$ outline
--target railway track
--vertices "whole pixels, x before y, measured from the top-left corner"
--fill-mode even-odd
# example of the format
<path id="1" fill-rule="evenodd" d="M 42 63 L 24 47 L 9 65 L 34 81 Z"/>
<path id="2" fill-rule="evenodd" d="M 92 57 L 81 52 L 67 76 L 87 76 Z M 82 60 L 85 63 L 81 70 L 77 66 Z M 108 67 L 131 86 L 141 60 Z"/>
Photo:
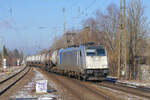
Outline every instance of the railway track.
<path id="1" fill-rule="evenodd" d="M 120 85 L 121 86 L 126 86 L 131 88 L 135 88 L 144 92 L 149 92 L 150 94 L 150 88 L 142 86 L 131 85 L 131 83 L 129 86 L 129 84 L 117 82 L 116 84 Z"/>
<path id="2" fill-rule="evenodd" d="M 14 83 L 16 83 L 28 73 L 31 68 L 29 67 L 24 67 L 22 70 L 11 76 L 6 79 L 2 80 L 0 83 L 0 97 L 2 95 L 10 88 L 14 85 L 16 84 Z"/>
<path id="3" fill-rule="evenodd" d="M 142 97 L 150 99 L 150 91 L 148 90 L 147 90 L 140 88 L 131 87 L 119 84 L 117 84 L 109 82 L 103 82 L 99 83 L 93 83 L 95 84 L 99 86 L 100 86 L 112 89 L 121 91 L 127 93 Z"/>
<path id="4" fill-rule="evenodd" d="M 44 74 L 48 77 L 53 78 L 51 79 L 55 81 L 54 82 L 58 83 L 62 85 L 63 85 L 64 88 L 69 91 L 70 94 L 71 92 L 72 96 L 73 96 L 77 99 L 74 100 L 117 100 L 117 98 L 113 96 L 109 95 L 106 95 L 101 89 L 94 87 L 88 82 L 84 82 L 76 79 L 70 78 L 55 74 L 56 73 L 51 73 L 44 71 L 40 69 L 37 70 L 41 72 Z"/>
<path id="5" fill-rule="evenodd" d="M 149 100 L 150 98 L 150 90 L 148 90 L 144 88 L 144 89 L 140 87 L 141 88 L 137 87 L 136 88 L 134 87 L 130 87 L 125 85 L 112 83 L 113 82 L 104 82 L 106 81 L 102 82 L 83 82 L 75 79 L 69 78 L 71 80 L 75 83 L 87 89 L 93 93 L 97 95 L 101 96 L 106 100 L 116 100 L 116 97 L 113 96 L 109 94 L 109 92 L 107 93 L 103 91 L 102 91 L 99 89 L 92 86 L 91 83 L 93 83 L 99 86 L 105 87 L 108 88 L 115 90 L 121 91 L 126 93 L 141 97 L 146 98 Z"/>
<path id="6" fill-rule="evenodd" d="M 112 89 L 112 90 L 118 90 L 118 93 L 120 90 L 121 92 L 127 93 L 127 94 L 134 95 L 134 96 L 137 96 L 142 98 L 146 98 L 146 100 L 149 100 L 150 99 L 150 91 L 149 90 L 146 90 L 141 88 L 134 88 L 134 87 L 129 87 L 129 86 L 121 85 L 121 84 L 115 84 L 116 83 L 106 82 L 104 81 L 104 82 L 91 82 L 92 81 L 84 82 L 76 79 L 73 79 L 73 78 L 68 78 L 68 77 L 61 76 L 53 73 L 46 72 L 47 74 L 49 74 L 48 77 L 50 76 L 54 78 L 54 80 L 58 81 L 59 83 L 62 84 L 67 90 L 71 91 L 79 100 L 85 100 L 84 96 L 86 95 L 87 97 L 86 97 L 86 100 L 91 99 L 90 95 L 88 95 L 88 94 L 92 94 L 92 96 L 94 96 L 98 98 L 99 97 L 99 98 L 102 98 L 102 100 L 104 99 L 104 100 L 118 100 L 117 98 L 119 98 L 116 95 L 114 95 L 114 93 L 111 91 L 110 90 L 105 90 L 105 91 L 103 91 L 103 88 L 100 88 L 100 87 L 106 87 L 106 88 Z M 84 95 L 84 93 L 83 92 L 87 92 L 87 94 Z M 76 86 L 70 86 L 71 83 L 72 85 L 76 85 Z M 80 90 L 79 91 L 76 89 L 78 87 Z M 81 94 L 83 94 L 82 96 Z M 83 92 L 80 91 L 83 91 Z M 93 99 L 96 100 L 96 99 Z M 121 99 L 124 100 L 124 99 Z M 62 80 L 64 80 L 62 81 Z M 82 93 L 80 94 L 80 93 Z M 89 98 L 87 99 L 87 98 Z"/>
<path id="7" fill-rule="evenodd" d="M 81 82 L 78 80 L 72 79 L 73 82 L 87 89 L 95 94 L 99 96 L 101 96 L 106 100 L 114 100 L 112 99 L 108 96 L 106 95 L 101 91 L 89 85 L 85 82 Z"/>

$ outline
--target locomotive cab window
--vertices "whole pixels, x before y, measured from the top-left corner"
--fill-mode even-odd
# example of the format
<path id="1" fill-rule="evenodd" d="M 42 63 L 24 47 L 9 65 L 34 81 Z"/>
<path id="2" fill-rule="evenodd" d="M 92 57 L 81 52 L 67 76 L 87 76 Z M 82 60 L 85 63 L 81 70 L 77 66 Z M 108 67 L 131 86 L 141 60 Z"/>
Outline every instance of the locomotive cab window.
<path id="1" fill-rule="evenodd" d="M 94 49 L 87 49 L 86 54 L 88 56 L 106 56 L 105 49 L 101 48 L 96 48 Z"/>
<path id="2" fill-rule="evenodd" d="M 97 56 L 106 56 L 105 49 L 98 49 L 96 50 Z"/>
<path id="3" fill-rule="evenodd" d="M 87 49 L 86 53 L 88 57 L 89 56 L 96 56 L 96 53 L 95 49 Z"/>

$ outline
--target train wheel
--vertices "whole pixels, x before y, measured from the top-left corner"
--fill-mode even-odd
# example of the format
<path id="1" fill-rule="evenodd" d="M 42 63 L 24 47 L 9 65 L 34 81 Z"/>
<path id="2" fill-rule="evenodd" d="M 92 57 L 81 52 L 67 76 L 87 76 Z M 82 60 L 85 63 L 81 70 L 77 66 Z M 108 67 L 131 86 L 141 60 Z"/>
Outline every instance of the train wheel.
<path id="1" fill-rule="evenodd" d="M 69 71 L 68 76 L 70 79 L 71 77 L 71 73 Z"/>
<path id="2" fill-rule="evenodd" d="M 63 69 L 62 74 L 64 77 L 65 75 L 65 71 Z"/>
<path id="3" fill-rule="evenodd" d="M 81 80 L 81 77 L 79 73 L 77 76 L 78 81 L 79 80 Z"/>
<path id="4" fill-rule="evenodd" d="M 88 78 L 87 75 L 83 75 L 82 78 L 83 81 L 87 81 Z"/>

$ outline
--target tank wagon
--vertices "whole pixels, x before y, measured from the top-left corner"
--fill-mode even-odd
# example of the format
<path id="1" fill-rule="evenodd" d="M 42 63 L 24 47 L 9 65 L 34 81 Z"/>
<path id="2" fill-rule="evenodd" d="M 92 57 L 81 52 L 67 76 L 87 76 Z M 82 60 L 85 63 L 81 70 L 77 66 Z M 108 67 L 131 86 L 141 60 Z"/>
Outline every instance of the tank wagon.
<path id="1" fill-rule="evenodd" d="M 27 56 L 25 59 L 25 64 L 29 66 L 31 65 L 31 56 Z"/>
<path id="2" fill-rule="evenodd" d="M 61 74 L 66 75 L 70 77 L 75 77 L 81 79 L 81 78 L 85 80 L 90 79 L 95 79 L 102 80 L 106 78 L 106 77 L 109 73 L 109 68 L 108 63 L 107 52 L 105 47 L 101 45 L 94 46 L 90 45 L 81 45 L 79 46 L 66 48 L 57 50 L 51 51 L 46 54 L 42 54 L 41 57 L 40 62 L 41 64 L 41 68 L 43 68 L 48 71 L 55 72 Z"/>
<path id="3" fill-rule="evenodd" d="M 26 65 L 31 66 L 41 66 L 41 55 L 39 53 L 38 55 L 28 56 L 27 56 L 25 61 L 26 63 Z"/>

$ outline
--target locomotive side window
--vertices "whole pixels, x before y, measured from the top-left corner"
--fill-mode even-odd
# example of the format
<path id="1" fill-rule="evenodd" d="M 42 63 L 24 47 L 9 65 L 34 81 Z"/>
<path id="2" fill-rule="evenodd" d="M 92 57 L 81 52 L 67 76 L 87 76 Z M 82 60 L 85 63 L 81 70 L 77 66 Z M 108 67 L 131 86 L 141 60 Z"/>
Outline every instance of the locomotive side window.
<path id="1" fill-rule="evenodd" d="M 80 57 L 82 57 L 82 52 L 80 50 Z"/>

